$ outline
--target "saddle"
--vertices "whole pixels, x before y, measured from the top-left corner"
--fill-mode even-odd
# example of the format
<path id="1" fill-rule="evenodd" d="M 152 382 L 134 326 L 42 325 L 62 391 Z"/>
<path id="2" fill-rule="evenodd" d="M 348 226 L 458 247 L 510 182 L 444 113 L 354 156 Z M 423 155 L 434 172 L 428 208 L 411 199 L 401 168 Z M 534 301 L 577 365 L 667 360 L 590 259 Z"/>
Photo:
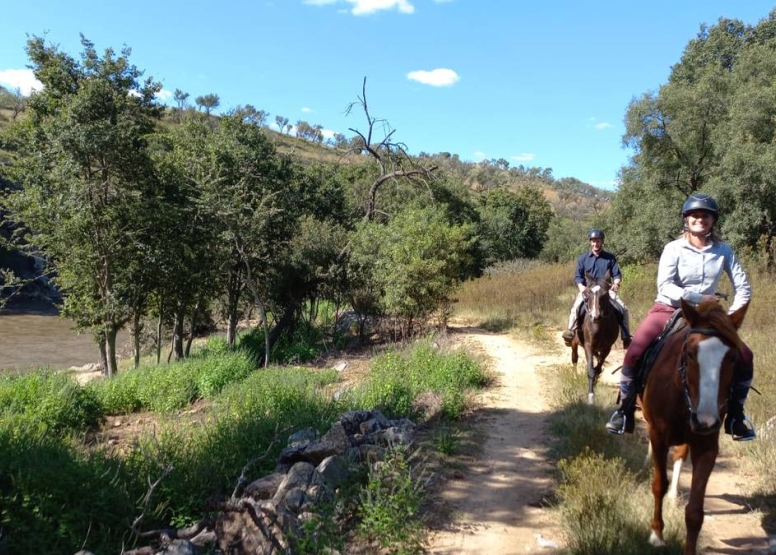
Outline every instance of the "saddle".
<path id="1" fill-rule="evenodd" d="M 685 327 L 686 322 L 683 317 L 681 309 L 677 308 L 666 323 L 663 330 L 650 344 L 641 356 L 636 363 L 634 370 L 634 379 L 638 393 L 643 393 L 647 378 L 652 365 L 669 337 L 670 337 Z"/>

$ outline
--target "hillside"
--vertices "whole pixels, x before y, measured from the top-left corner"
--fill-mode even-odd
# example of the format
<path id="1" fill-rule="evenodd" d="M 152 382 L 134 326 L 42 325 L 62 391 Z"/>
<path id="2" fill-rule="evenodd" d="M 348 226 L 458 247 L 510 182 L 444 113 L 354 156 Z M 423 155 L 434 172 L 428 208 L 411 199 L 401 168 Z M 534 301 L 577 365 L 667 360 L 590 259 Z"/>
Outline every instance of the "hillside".
<path id="1" fill-rule="evenodd" d="M 461 160 L 458 154 L 445 152 L 430 154 L 422 152 L 415 158 L 436 167 L 453 180 L 459 180 L 475 193 L 503 187 L 515 190 L 525 186 L 541 187 L 545 197 L 552 205 L 557 215 L 579 221 L 608 208 L 611 192 L 595 187 L 573 178 L 556 179 L 552 175 L 552 170 L 547 168 L 518 166 L 511 168 L 506 160 L 485 160 L 478 162 Z M 266 132 L 272 137 L 279 152 L 290 155 L 304 162 L 316 162 L 354 164 L 371 162 L 368 157 L 349 153 L 347 149 L 338 147 L 331 142 L 318 142 L 295 136 L 292 132 L 280 133 L 265 125 Z M 10 108 L 0 106 L 0 134 L 11 125 L 14 113 Z M 172 127 L 178 124 L 178 109 L 168 108 L 162 122 L 163 127 Z M 3 148 L 4 144 L 0 140 L 0 165 L 11 163 L 11 153 Z M 17 117 L 25 117 L 23 112 Z"/>

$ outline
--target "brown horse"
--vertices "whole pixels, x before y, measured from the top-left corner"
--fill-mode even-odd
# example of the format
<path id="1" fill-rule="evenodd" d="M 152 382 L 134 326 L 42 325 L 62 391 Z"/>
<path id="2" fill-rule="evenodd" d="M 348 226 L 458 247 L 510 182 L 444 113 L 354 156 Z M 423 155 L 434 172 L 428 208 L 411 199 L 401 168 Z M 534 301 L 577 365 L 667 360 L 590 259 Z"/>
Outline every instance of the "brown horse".
<path id="1" fill-rule="evenodd" d="M 731 315 L 727 315 L 723 307 L 715 301 L 705 301 L 695 308 L 682 300 L 681 306 L 686 323 L 685 327 L 668 338 L 657 356 L 647 377 L 641 405 L 648 430 L 654 468 L 652 486 L 654 505 L 650 543 L 656 546 L 664 545 L 662 506 L 668 488 L 667 471 L 667 457 L 670 446 L 676 446 L 674 470 L 677 474 L 688 448 L 693 464 L 693 468 L 689 500 L 685 510 L 686 536 L 684 555 L 695 555 L 698 537 L 704 520 L 704 500 L 707 483 L 718 455 L 720 426 L 725 417 L 727 395 L 731 383 L 736 357 L 743 345 L 737 332 L 743 321 L 748 305 L 742 307 Z"/>
<path id="2" fill-rule="evenodd" d="M 588 404 L 594 404 L 594 387 L 601 373 L 605 360 L 618 337 L 619 321 L 617 310 L 613 305 L 609 293 L 611 282 L 610 272 L 606 272 L 605 278 L 597 280 L 587 273 L 586 278 L 587 285 L 583 293 L 585 301 L 586 313 L 572 341 L 571 350 L 571 356 L 572 364 L 576 365 L 578 361 L 578 345 L 583 345 L 587 363 L 588 387 Z"/>

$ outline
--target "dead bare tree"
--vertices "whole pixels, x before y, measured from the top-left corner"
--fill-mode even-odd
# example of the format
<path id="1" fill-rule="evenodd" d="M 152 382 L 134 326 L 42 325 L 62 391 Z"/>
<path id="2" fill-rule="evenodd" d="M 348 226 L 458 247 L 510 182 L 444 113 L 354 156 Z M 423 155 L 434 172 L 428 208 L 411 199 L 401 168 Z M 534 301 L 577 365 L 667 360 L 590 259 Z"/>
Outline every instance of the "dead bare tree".
<path id="1" fill-rule="evenodd" d="M 370 113 L 366 95 L 366 78 L 363 79 L 362 94 L 346 108 L 346 115 L 355 107 L 361 107 L 367 119 L 367 129 L 366 134 L 354 128 L 349 128 L 362 140 L 355 148 L 361 152 L 365 151 L 378 163 L 380 174 L 371 185 L 368 193 L 364 217 L 364 221 L 372 221 L 375 217 L 378 190 L 386 182 L 398 179 L 405 179 L 423 185 L 430 191 L 427 180 L 431 178 L 437 166 L 423 166 L 414 161 L 407 153 L 406 146 L 402 143 L 394 142 L 392 138 L 395 130 L 391 129 L 386 120 L 376 118 Z M 380 125 L 385 131 L 384 136 L 380 141 L 375 141 L 375 131 Z"/>

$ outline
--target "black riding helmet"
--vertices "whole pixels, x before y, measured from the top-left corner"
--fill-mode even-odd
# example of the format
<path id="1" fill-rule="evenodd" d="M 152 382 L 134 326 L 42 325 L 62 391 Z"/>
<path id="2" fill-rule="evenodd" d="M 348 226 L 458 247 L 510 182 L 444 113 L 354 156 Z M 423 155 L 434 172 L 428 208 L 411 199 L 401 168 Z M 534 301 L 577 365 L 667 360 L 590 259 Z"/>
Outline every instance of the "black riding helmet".
<path id="1" fill-rule="evenodd" d="M 700 193 L 693 193 L 684 203 L 682 207 L 682 218 L 687 217 L 692 211 L 701 210 L 711 213 L 716 221 L 719 215 L 719 209 L 716 200 L 708 194 Z"/>
<path id="2" fill-rule="evenodd" d="M 604 240 L 605 236 L 604 232 L 600 229 L 592 229 L 589 233 L 588 235 L 588 239 L 599 239 Z"/>

